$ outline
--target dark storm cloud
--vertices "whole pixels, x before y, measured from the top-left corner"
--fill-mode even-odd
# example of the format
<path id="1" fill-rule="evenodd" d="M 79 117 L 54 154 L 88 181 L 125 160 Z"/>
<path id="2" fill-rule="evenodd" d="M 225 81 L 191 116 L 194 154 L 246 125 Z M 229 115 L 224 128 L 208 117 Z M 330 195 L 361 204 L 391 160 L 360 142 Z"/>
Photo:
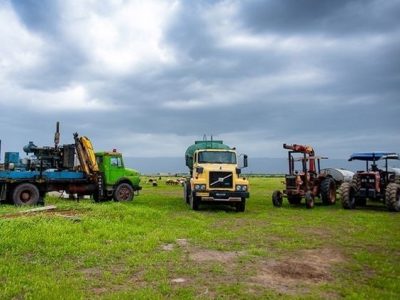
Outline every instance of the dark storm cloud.
<path id="1" fill-rule="evenodd" d="M 30 68 L 22 70 L 17 70 L 13 75 L 15 80 L 27 88 L 43 90 L 55 90 L 68 84 L 79 74 L 80 68 L 85 63 L 87 59 L 85 55 L 73 41 L 66 37 L 63 31 L 66 21 L 60 10 L 60 2 L 56 0 L 45 0 L 41 1 L 29 0 L 20 1 L 16 0 L 12 0 L 11 3 L 14 10 L 21 21 L 27 29 L 36 33 L 45 41 L 46 45 L 42 58 L 42 63 L 34 68 Z"/>
<path id="2" fill-rule="evenodd" d="M 17 0 L 11 0 L 12 5 L 19 17 L 22 22 L 28 29 L 37 31 L 44 34 L 57 34 L 62 20 L 60 14 L 59 8 L 58 1 L 50 0 L 42 0 L 38 1 L 34 0 L 25 0 L 21 1 Z"/>
<path id="3" fill-rule="evenodd" d="M 326 35 L 326 34 L 343 35 L 364 33 L 369 34 L 377 32 L 391 30 L 398 25 L 398 17 L 400 13 L 399 1 L 353 0 L 354 1 L 344 0 L 331 1 L 329 0 L 287 0 L 275 1 L 254 0 L 242 2 L 242 8 L 240 12 L 244 24 L 254 31 L 290 34 L 307 34 L 314 33 Z"/>
<path id="4" fill-rule="evenodd" d="M 400 109 L 398 102 L 398 82 L 393 75 L 398 72 L 394 54 L 398 41 L 385 41 L 381 47 L 362 49 L 363 53 L 347 50 L 337 46 L 322 50 L 317 48 L 308 52 L 295 54 L 282 52 L 276 50 L 219 48 L 212 30 L 205 21 L 201 12 L 206 7 L 199 5 L 185 7 L 170 25 L 164 38 L 178 53 L 181 64 L 169 69 L 162 69 L 143 78 L 143 74 L 116 81 L 112 86 L 118 86 L 118 98 L 132 104 L 135 108 L 133 114 L 136 121 L 131 130 L 166 133 L 174 132 L 180 135 L 210 133 L 221 136 L 232 132 L 232 124 L 236 130 L 261 132 L 259 138 L 279 139 L 286 140 L 282 137 L 302 139 L 314 143 L 321 143 L 331 136 L 341 136 L 345 138 L 352 134 L 378 136 L 384 127 L 386 134 L 396 136 L 400 132 L 393 122 Z M 287 85 L 274 92 L 267 90 L 253 91 L 252 96 L 245 93 L 236 95 L 242 99 L 238 104 L 226 105 L 209 105 L 192 109 L 183 109 L 177 110 L 167 109 L 161 104 L 177 99 L 192 99 L 212 97 L 205 89 L 191 90 L 186 87 L 194 82 L 220 87 L 239 86 L 249 79 L 288 71 L 297 64 L 296 60 L 321 68 L 329 74 L 329 82 L 325 83 L 316 82 L 306 86 Z M 324 6 L 316 10 L 322 13 L 327 17 L 329 9 Z M 336 14 L 344 9 L 337 8 L 330 12 Z M 144 103 L 137 103 L 132 99 L 143 99 Z M 364 124 L 371 124 L 380 124 L 376 128 Z M 393 57 L 391 64 L 384 58 Z M 376 120 L 382 115 L 386 115 L 384 119 Z M 110 98 L 114 90 L 108 90 Z M 286 13 L 290 17 L 292 8 Z M 99 94 L 105 94 L 100 88 Z M 379 94 L 384 92 L 384 98 Z M 208 10 L 211 4 L 207 4 Z"/>

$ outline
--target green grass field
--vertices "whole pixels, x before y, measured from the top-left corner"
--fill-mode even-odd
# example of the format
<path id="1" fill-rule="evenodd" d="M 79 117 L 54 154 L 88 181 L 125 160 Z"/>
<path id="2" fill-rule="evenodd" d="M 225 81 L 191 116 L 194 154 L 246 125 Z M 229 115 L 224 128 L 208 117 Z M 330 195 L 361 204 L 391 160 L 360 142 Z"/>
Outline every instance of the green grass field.
<path id="1" fill-rule="evenodd" d="M 190 210 L 182 200 L 182 186 L 166 186 L 162 181 L 157 188 L 143 183 L 143 191 L 133 202 L 125 203 L 108 202 L 97 204 L 88 200 L 76 201 L 47 198 L 45 203 L 57 205 L 56 211 L 27 214 L 17 214 L 27 207 L 19 208 L 9 205 L 0 205 L 0 299 L 73 299 L 82 298 L 133 299 L 192 298 L 205 299 L 300 298 L 400 299 L 400 214 L 388 212 L 381 204 L 351 211 L 343 210 L 339 203 L 331 207 L 317 206 L 312 210 L 288 205 L 286 199 L 282 208 L 271 207 L 272 190 L 282 188 L 280 178 L 251 178 L 251 195 L 244 213 L 236 213 L 232 208 L 221 206 L 207 206 L 196 212 Z"/>

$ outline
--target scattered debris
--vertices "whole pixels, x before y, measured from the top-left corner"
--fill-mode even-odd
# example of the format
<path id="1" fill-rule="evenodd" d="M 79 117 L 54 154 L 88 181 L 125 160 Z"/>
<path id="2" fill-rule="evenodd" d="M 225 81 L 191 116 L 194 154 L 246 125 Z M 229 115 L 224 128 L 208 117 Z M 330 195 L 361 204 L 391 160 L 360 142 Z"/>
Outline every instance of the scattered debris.
<path id="1" fill-rule="evenodd" d="M 172 279 L 171 282 L 174 283 L 183 283 L 187 281 L 186 279 L 182 278 L 174 278 L 176 279 Z"/>
<path id="2" fill-rule="evenodd" d="M 162 249 L 165 251 L 172 251 L 174 249 L 174 245 L 172 244 L 166 244 L 162 246 Z"/>
<path id="3" fill-rule="evenodd" d="M 21 216 L 29 214 L 33 214 L 35 213 L 51 211 L 56 209 L 57 207 L 54 205 L 50 205 L 48 206 L 40 207 L 27 210 L 21 211 L 14 213 L 7 214 L 1 215 L 1 217 L 6 218 L 12 218 Z"/>
<path id="4" fill-rule="evenodd" d="M 176 239 L 176 242 L 179 246 L 184 247 L 188 246 L 188 242 L 187 239 Z"/>
<path id="5" fill-rule="evenodd" d="M 74 222 L 80 222 L 81 220 L 82 219 L 78 216 L 74 215 L 67 215 L 59 213 L 57 213 L 54 215 L 68 219 Z"/>
<path id="6" fill-rule="evenodd" d="M 18 212 L 21 213 L 32 213 L 45 211 L 54 210 L 57 208 L 55 205 L 51 205 L 47 206 L 36 208 L 31 209 L 24 211 Z"/>

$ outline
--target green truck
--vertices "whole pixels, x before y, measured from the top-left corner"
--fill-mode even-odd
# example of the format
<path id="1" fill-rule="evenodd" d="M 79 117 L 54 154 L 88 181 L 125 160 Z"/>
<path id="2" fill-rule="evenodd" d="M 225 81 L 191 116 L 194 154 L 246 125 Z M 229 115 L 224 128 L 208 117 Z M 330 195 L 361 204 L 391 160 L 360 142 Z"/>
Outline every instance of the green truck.
<path id="1" fill-rule="evenodd" d="M 22 149 L 27 154 L 31 153 L 34 155 L 20 160 L 18 152 L 6 152 L 4 163 L 0 171 L 0 202 L 12 202 L 16 205 L 28 205 L 43 204 L 46 193 L 53 191 L 64 191 L 70 194 L 75 194 L 79 197 L 86 195 L 92 196 L 95 201 L 111 200 L 120 201 L 129 201 L 133 199 L 134 193 L 140 190 L 140 174 L 132 169 L 124 168 L 123 155 L 115 150 L 108 152 L 94 152 L 91 141 L 86 136 L 80 137 L 75 132 L 74 136 L 75 144 L 59 145 L 59 124 L 57 124 L 54 147 L 37 147 L 32 141 Z M 75 164 L 77 157 L 79 164 Z"/>

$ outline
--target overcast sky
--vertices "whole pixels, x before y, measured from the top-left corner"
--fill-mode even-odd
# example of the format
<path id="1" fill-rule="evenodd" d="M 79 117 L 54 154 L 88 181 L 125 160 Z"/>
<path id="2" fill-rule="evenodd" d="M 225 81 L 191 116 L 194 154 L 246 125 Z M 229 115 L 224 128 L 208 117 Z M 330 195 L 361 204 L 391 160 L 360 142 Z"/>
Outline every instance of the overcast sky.
<path id="1" fill-rule="evenodd" d="M 97 150 L 119 149 L 127 156 L 143 157 L 148 156 L 183 156 L 187 146 L 195 140 L 211 134 L 252 157 L 286 157 L 282 143 L 312 144 L 318 153 L 334 158 L 346 158 L 354 151 L 384 150 L 400 152 L 400 0 L 351 1 L 327 0 L 226 1 L 152 0 L 141 1 L 115 0 L 102 1 L 88 0 L 0 0 L 0 137 L 3 151 L 22 151 L 22 146 L 31 140 L 39 146 L 52 145 L 56 120 L 61 122 L 61 143 L 72 143 L 72 132 L 90 137 Z"/>

